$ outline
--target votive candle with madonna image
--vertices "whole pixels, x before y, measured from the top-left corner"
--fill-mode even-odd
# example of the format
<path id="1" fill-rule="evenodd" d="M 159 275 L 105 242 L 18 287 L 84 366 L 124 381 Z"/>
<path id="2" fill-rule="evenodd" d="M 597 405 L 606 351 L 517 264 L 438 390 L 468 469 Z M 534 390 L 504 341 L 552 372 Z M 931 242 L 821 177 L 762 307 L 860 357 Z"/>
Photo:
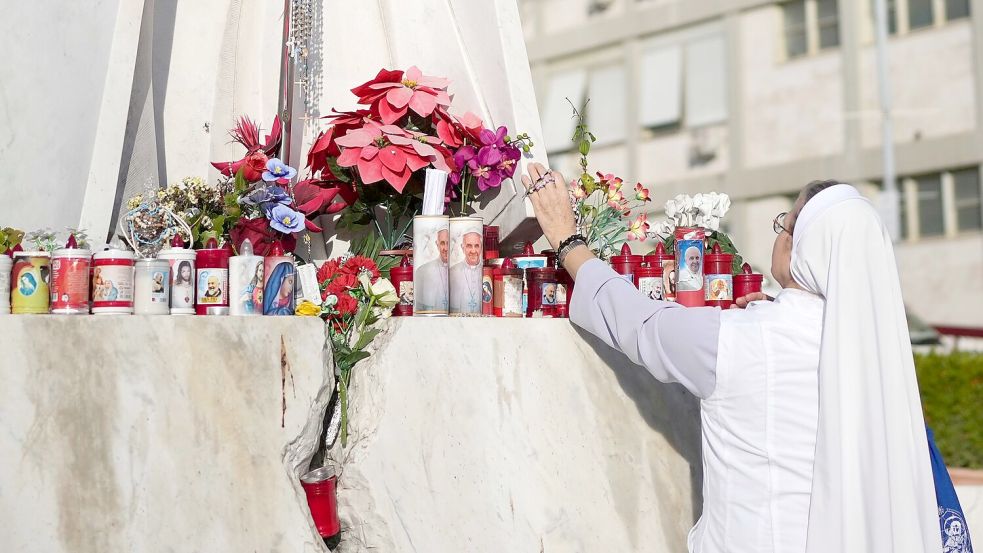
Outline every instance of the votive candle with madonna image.
<path id="1" fill-rule="evenodd" d="M 264 261 L 263 314 L 270 316 L 294 315 L 296 304 L 294 290 L 296 283 L 296 271 L 293 258 L 285 253 L 281 242 L 277 241 L 271 247 Z"/>

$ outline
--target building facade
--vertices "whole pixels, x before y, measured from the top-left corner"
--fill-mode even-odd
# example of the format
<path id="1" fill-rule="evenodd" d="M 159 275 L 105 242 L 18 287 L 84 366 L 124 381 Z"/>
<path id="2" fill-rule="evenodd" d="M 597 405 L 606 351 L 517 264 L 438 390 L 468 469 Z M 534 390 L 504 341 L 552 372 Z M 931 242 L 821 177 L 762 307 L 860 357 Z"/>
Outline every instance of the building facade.
<path id="1" fill-rule="evenodd" d="M 773 235 L 771 221 L 776 214 L 790 208 L 800 188 L 814 179 L 838 179 L 856 184 L 876 203 L 882 178 L 881 121 L 874 43 L 873 0 L 520 0 L 523 25 L 551 164 L 572 174 L 577 155 L 569 139 L 574 127 L 571 104 L 579 106 L 587 99 L 586 119 L 598 140 L 591 154 L 593 166 L 651 186 L 655 219 L 664 201 L 678 193 L 727 192 L 735 202 L 726 222 L 740 249 L 758 270 L 768 271 Z M 983 0 L 888 0 L 890 18 L 888 55 L 902 231 L 897 250 L 906 302 L 914 313 L 934 325 L 983 327 L 983 216 L 980 169 L 983 158 L 983 16 Z"/>

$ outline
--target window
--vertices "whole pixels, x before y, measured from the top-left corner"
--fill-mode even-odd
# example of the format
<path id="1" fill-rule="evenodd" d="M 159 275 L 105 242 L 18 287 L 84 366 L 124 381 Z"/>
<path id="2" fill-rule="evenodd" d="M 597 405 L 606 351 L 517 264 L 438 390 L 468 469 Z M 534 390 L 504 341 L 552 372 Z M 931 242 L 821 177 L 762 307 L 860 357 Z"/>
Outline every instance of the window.
<path id="1" fill-rule="evenodd" d="M 576 121 L 573 117 L 571 103 L 578 109 L 582 108 L 586 91 L 587 71 L 583 69 L 576 69 L 571 71 L 557 72 L 550 76 L 547 90 L 541 111 L 545 146 L 549 152 L 568 150 L 573 147 L 572 137 Z"/>
<path id="2" fill-rule="evenodd" d="M 908 228 L 908 217 L 907 210 L 908 202 L 906 201 L 907 195 L 903 183 L 899 182 L 899 191 L 898 195 L 899 201 L 899 236 L 902 240 L 907 239 L 909 235 Z M 882 182 L 878 183 L 878 185 L 883 186 Z"/>
<path id="3" fill-rule="evenodd" d="M 626 116 L 625 105 L 626 73 L 623 65 L 619 64 L 599 67 L 591 70 L 588 77 L 586 119 L 591 131 L 597 138 L 596 144 L 600 146 L 624 140 L 626 136 Z"/>
<path id="4" fill-rule="evenodd" d="M 626 135 L 625 95 L 626 87 L 626 74 L 623 64 L 601 65 L 588 69 L 576 69 L 554 73 L 549 78 L 547 91 L 542 108 L 543 133 L 547 152 L 553 153 L 566 151 L 574 147 L 572 137 L 576 122 L 571 104 L 580 110 L 589 99 L 584 115 L 591 130 L 596 135 L 598 146 L 623 140 Z"/>
<path id="5" fill-rule="evenodd" d="M 815 53 L 822 49 L 838 47 L 840 40 L 838 5 L 838 0 L 792 0 L 782 4 L 783 18 L 783 29 L 786 58 L 791 59 Z"/>
<path id="6" fill-rule="evenodd" d="M 946 19 L 951 21 L 956 19 L 968 17 L 970 14 L 970 0 L 946 0 L 945 3 Z"/>
<path id="7" fill-rule="evenodd" d="M 942 236 L 945 231 L 941 174 L 921 176 L 916 179 L 916 190 L 918 217 L 919 237 Z"/>
<path id="8" fill-rule="evenodd" d="M 786 55 L 789 59 L 805 55 L 808 53 L 808 34 L 806 22 L 806 0 L 794 0 L 783 5 Z"/>
<path id="9" fill-rule="evenodd" d="M 919 29 L 931 27 L 955 20 L 968 17 L 970 13 L 970 0 L 886 0 L 888 34 L 905 33 Z M 876 0 L 868 0 L 872 30 L 876 24 Z"/>
<path id="10" fill-rule="evenodd" d="M 912 239 L 943 236 L 953 236 L 965 232 L 980 232 L 983 228 L 983 187 L 981 187 L 980 172 L 979 167 L 971 167 L 899 180 L 901 219 L 901 237 Z"/>
<path id="11" fill-rule="evenodd" d="M 957 232 L 970 231 L 983 229 L 983 206 L 981 206 L 981 189 L 978 169 L 973 168 L 952 172 Z"/>
<path id="12" fill-rule="evenodd" d="M 680 126 L 692 128 L 720 123 L 728 118 L 727 56 L 724 36 L 718 31 L 701 29 L 697 32 L 690 32 L 670 37 L 660 36 L 655 43 L 642 51 L 639 63 L 639 80 L 638 111 L 641 126 L 652 129 Z"/>
<path id="13" fill-rule="evenodd" d="M 907 0 L 908 4 L 909 28 L 912 30 L 920 28 L 932 26 L 934 21 L 933 12 L 933 4 L 934 0 Z"/>

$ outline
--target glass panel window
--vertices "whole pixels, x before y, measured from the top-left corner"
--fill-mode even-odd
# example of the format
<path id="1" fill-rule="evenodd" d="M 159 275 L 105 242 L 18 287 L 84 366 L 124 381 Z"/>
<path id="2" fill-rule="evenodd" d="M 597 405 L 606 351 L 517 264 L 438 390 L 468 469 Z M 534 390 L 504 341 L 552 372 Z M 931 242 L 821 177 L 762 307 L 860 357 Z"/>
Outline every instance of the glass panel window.
<path id="1" fill-rule="evenodd" d="M 983 229 L 983 209 L 981 209 L 981 190 L 979 178 L 979 172 L 976 168 L 952 172 L 954 185 L 955 205 L 958 231 L 969 231 Z"/>
<path id="2" fill-rule="evenodd" d="M 970 15 L 970 0 L 946 0 L 945 4 L 946 14 L 946 20 L 952 20 L 967 17 Z"/>
<path id="3" fill-rule="evenodd" d="M 903 183 L 899 179 L 898 184 L 899 188 L 898 192 L 899 206 L 899 229 L 900 233 L 899 235 L 901 239 L 907 239 L 909 235 L 908 230 L 908 225 L 906 193 L 906 188 Z"/>
<path id="4" fill-rule="evenodd" d="M 934 23 L 933 10 L 934 0 L 907 0 L 908 4 L 909 26 L 911 30 L 930 26 Z"/>
<path id="5" fill-rule="evenodd" d="M 806 20 L 806 13 L 805 0 L 794 0 L 783 4 L 785 43 L 787 58 L 793 58 L 805 55 L 808 51 L 808 44 Z"/>
<path id="6" fill-rule="evenodd" d="M 887 0 L 886 4 L 887 18 L 887 30 L 890 35 L 896 34 L 898 26 L 897 23 L 897 17 L 898 19 L 896 0 Z M 874 20 L 876 25 L 876 11 L 875 2 L 872 1 L 871 4 L 874 16 Z"/>
<path id="7" fill-rule="evenodd" d="M 919 231 L 920 237 L 940 236 L 944 234 L 944 213 L 941 186 L 941 175 L 935 174 L 920 177 L 916 179 Z"/>
<path id="8" fill-rule="evenodd" d="M 819 37 L 819 47 L 822 49 L 838 46 L 840 42 L 837 0 L 817 0 L 818 23 Z"/>

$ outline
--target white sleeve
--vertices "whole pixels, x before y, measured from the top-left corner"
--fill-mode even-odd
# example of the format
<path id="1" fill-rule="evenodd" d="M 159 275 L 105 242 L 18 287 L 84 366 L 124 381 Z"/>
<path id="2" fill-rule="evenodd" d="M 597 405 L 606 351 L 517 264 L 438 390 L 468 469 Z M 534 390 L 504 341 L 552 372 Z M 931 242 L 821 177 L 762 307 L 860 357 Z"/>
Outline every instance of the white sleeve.
<path id="1" fill-rule="evenodd" d="M 570 320 L 625 354 L 635 363 L 643 366 L 657 379 L 664 382 L 678 382 L 698 397 L 705 398 L 714 392 L 721 310 L 714 308 L 687 308 L 675 303 L 651 300 L 600 260 L 594 259 L 585 263 L 578 271 L 570 308 Z"/>

